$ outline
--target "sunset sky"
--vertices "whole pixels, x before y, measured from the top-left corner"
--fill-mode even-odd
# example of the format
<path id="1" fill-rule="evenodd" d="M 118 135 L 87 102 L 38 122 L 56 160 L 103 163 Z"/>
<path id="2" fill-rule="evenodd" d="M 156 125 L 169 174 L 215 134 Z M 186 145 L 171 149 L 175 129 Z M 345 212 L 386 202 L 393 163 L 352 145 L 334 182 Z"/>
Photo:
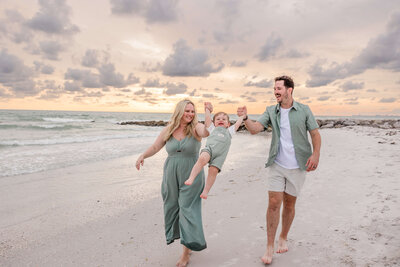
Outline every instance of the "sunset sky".
<path id="1" fill-rule="evenodd" d="M 237 106 L 246 105 L 251 114 L 262 113 L 267 105 L 275 104 L 273 93 L 273 78 L 283 74 L 292 76 L 295 82 L 294 100 L 310 105 L 315 115 L 400 115 L 400 2 L 396 0 L 340 0 L 330 1 L 308 0 L 288 1 L 266 0 L 97 0 L 0 0 L 0 109 L 34 109 L 153 112 L 170 112 L 177 101 L 187 97 L 200 105 L 205 101 L 211 101 L 216 109 L 235 113 Z"/>

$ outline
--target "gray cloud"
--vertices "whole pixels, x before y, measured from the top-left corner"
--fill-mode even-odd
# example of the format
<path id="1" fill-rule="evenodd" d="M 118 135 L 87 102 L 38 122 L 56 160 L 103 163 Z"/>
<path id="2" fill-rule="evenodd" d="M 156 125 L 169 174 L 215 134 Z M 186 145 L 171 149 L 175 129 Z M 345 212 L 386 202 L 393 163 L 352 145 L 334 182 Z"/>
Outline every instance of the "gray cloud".
<path id="1" fill-rule="evenodd" d="M 81 63 L 83 66 L 90 67 L 97 67 L 99 63 L 99 51 L 98 51 L 94 49 L 87 49 L 84 56 L 83 57 Z"/>
<path id="2" fill-rule="evenodd" d="M 207 94 L 203 94 L 202 97 L 207 98 L 213 98 L 216 96 L 213 94 L 205 93 Z"/>
<path id="3" fill-rule="evenodd" d="M 99 88 L 103 86 L 102 82 L 101 84 L 100 82 L 100 78 L 98 74 L 93 73 L 89 70 L 72 69 L 68 68 L 66 73 L 65 74 L 64 78 L 67 79 L 72 80 L 76 82 L 81 82 L 80 85 L 81 86 L 85 88 Z M 75 83 L 78 84 L 80 83 Z"/>
<path id="4" fill-rule="evenodd" d="M 214 66 L 210 63 L 208 63 L 209 58 L 207 52 L 204 50 L 196 50 L 191 48 L 187 45 L 185 40 L 180 40 L 174 44 L 174 52 L 166 59 L 162 68 L 164 75 L 171 76 L 207 76 L 211 73 L 218 72 L 224 67 L 224 64 L 220 63 Z"/>
<path id="5" fill-rule="evenodd" d="M 250 81 L 244 84 L 244 86 L 251 86 L 263 88 L 269 88 L 273 85 L 273 81 L 271 80 L 263 79 L 263 80 L 256 82 L 254 82 Z"/>
<path id="6" fill-rule="evenodd" d="M 146 19 L 148 23 L 155 23 L 160 22 L 160 23 L 173 21 L 176 20 L 177 14 L 177 0 L 150 0 L 150 2 L 146 12 Z"/>
<path id="7" fill-rule="evenodd" d="M 19 44 L 23 42 L 28 42 L 34 37 L 30 30 L 24 24 L 25 18 L 16 10 L 12 10 L 8 9 L 4 11 L 5 15 L 5 19 L 0 21 L 0 36 L 2 35 L 8 38 L 14 42 Z"/>
<path id="8" fill-rule="evenodd" d="M 275 34 L 271 34 L 269 38 L 268 38 L 266 42 L 261 48 L 259 52 L 254 56 L 260 60 L 258 61 L 266 61 L 276 55 L 276 53 L 279 49 L 282 46 L 283 42 L 281 38 Z"/>
<path id="9" fill-rule="evenodd" d="M 43 74 L 52 74 L 54 71 L 54 67 L 50 65 L 46 65 L 40 62 L 36 61 L 34 61 L 35 69 L 36 71 L 40 71 Z"/>
<path id="10" fill-rule="evenodd" d="M 130 84 L 136 83 L 138 80 L 137 78 L 130 74 L 127 80 L 125 80 L 122 74 L 115 72 L 115 66 L 111 63 L 105 63 L 107 64 L 102 64 L 98 69 L 100 76 L 100 82 L 105 85 L 108 86 L 112 86 L 117 88 L 121 88 L 126 86 Z"/>
<path id="11" fill-rule="evenodd" d="M 160 83 L 159 78 L 149 78 L 151 79 L 147 79 L 147 81 L 143 84 L 141 85 L 144 87 L 155 87 L 160 88 L 158 87 L 162 87 L 164 86 Z"/>
<path id="12" fill-rule="evenodd" d="M 332 97 L 330 96 L 322 96 L 318 98 L 317 99 L 317 100 L 322 101 L 326 101 L 330 99 Z"/>
<path id="13" fill-rule="evenodd" d="M 216 41 L 220 43 L 231 43 L 234 41 L 235 37 L 233 29 L 233 24 L 238 18 L 240 14 L 240 0 L 231 0 L 227 1 L 217 1 L 215 7 L 216 10 L 220 12 L 219 18 L 223 21 L 217 24 L 222 26 L 221 29 L 218 29 L 213 32 L 213 36 Z"/>
<path id="14" fill-rule="evenodd" d="M 347 62 L 340 64 L 333 62 L 331 65 L 324 69 L 322 67 L 326 61 L 318 60 L 310 69 L 308 73 L 312 78 L 306 82 L 307 86 L 313 87 L 324 86 L 338 79 L 342 79 L 351 76 L 362 73 L 368 69 L 378 68 L 387 69 L 398 72 L 400 68 L 400 13 L 396 13 L 391 16 L 386 28 L 386 32 L 370 40 L 366 47 L 356 56 L 349 62 Z"/>
<path id="15" fill-rule="evenodd" d="M 41 69 L 41 73 L 44 74 L 52 74 L 54 71 L 54 67 L 49 65 L 44 65 Z"/>
<path id="16" fill-rule="evenodd" d="M 160 62 L 155 63 L 155 65 L 151 64 L 153 63 L 142 62 L 142 65 L 141 70 L 147 72 L 156 72 L 161 70 L 162 68 L 162 66 Z"/>
<path id="17" fill-rule="evenodd" d="M 68 35 L 73 34 L 79 32 L 79 28 L 71 23 L 69 17 L 71 10 L 69 6 L 67 6 L 65 0 L 39 0 L 40 10 L 36 13 L 34 17 L 26 22 L 26 23 L 30 28 L 50 34 Z"/>
<path id="18" fill-rule="evenodd" d="M 344 83 L 339 87 L 342 88 L 344 92 L 346 92 L 352 90 L 359 90 L 364 88 L 364 82 L 360 82 L 358 83 L 350 81 L 348 81 Z"/>
<path id="19" fill-rule="evenodd" d="M 239 102 L 235 100 L 223 100 L 225 101 L 220 101 L 219 104 L 238 104 Z"/>
<path id="20" fill-rule="evenodd" d="M 144 17 L 147 23 L 161 23 L 170 22 L 176 20 L 177 16 L 177 0 L 149 0 L 145 1 L 137 0 L 110 0 L 111 8 L 112 13 L 118 15 L 136 15 Z"/>
<path id="21" fill-rule="evenodd" d="M 22 60 L 3 49 L 0 53 L 0 83 L 7 88 L 17 97 L 22 97 L 36 95 L 39 91 L 33 79 L 34 71 L 30 68 L 25 65 Z"/>
<path id="22" fill-rule="evenodd" d="M 144 7 L 145 1 L 139 0 L 110 0 L 111 10 L 113 14 L 137 14 L 141 12 L 145 7 L 145 5 Z"/>
<path id="23" fill-rule="evenodd" d="M 169 83 L 169 82 L 163 85 L 168 88 L 163 92 L 167 95 L 183 94 L 184 93 L 187 91 L 187 85 L 186 85 L 182 83 L 174 84 L 176 83 Z"/>
<path id="24" fill-rule="evenodd" d="M 397 99 L 392 97 L 390 98 L 383 98 L 378 101 L 381 103 L 391 103 L 396 102 Z"/>
<path id="25" fill-rule="evenodd" d="M 73 81 L 73 82 L 66 81 L 64 84 L 64 89 L 69 92 L 78 92 L 83 91 L 83 89 L 77 81 Z"/>
<path id="26" fill-rule="evenodd" d="M 152 95 L 152 93 L 147 91 L 143 88 L 142 89 L 134 92 L 134 95 L 143 95 L 148 96 Z"/>
<path id="27" fill-rule="evenodd" d="M 39 43 L 40 51 L 43 53 L 44 57 L 50 60 L 58 60 L 59 53 L 63 51 L 64 49 L 62 45 L 59 42 L 55 41 L 43 41 Z"/>
<path id="28" fill-rule="evenodd" d="M 245 67 L 247 65 L 247 61 L 238 61 L 234 60 L 230 65 L 233 67 Z"/>
<path id="29" fill-rule="evenodd" d="M 293 49 L 289 50 L 286 54 L 285 52 L 284 57 L 293 58 L 302 58 L 310 56 L 310 54 L 306 52 L 300 52 L 300 51 L 296 49 Z"/>
<path id="30" fill-rule="evenodd" d="M 195 96 L 195 94 L 197 90 L 198 89 L 194 89 L 193 91 L 189 93 L 189 96 Z"/>

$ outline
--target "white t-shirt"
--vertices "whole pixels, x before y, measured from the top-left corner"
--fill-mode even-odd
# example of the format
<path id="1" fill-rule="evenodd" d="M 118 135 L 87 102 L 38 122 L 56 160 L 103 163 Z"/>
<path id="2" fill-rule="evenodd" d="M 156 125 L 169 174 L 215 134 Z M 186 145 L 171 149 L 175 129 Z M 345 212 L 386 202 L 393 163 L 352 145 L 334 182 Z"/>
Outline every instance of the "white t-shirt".
<path id="1" fill-rule="evenodd" d="M 235 129 L 235 125 L 233 125 L 229 127 L 228 130 L 232 137 L 236 132 Z M 212 131 L 216 128 L 214 124 L 212 124 L 206 129 L 209 131 L 210 135 Z M 221 127 L 220 125 L 219 127 Z"/>
<path id="2" fill-rule="evenodd" d="M 292 108 L 286 109 L 281 107 L 280 110 L 281 115 L 280 120 L 280 134 L 279 147 L 278 154 L 275 161 L 278 165 L 287 169 L 294 169 L 299 168 L 295 155 L 294 145 L 292 140 L 290 124 L 289 119 L 289 112 Z"/>

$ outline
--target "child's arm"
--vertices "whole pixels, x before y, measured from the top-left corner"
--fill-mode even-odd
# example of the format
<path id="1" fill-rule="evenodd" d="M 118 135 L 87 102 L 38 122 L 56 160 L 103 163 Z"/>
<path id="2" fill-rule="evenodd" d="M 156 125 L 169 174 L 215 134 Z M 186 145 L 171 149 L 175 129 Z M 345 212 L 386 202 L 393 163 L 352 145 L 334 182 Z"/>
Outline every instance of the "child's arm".
<path id="1" fill-rule="evenodd" d="M 205 127 L 208 129 L 212 123 L 211 114 L 213 108 L 211 103 L 210 102 L 206 102 L 204 103 L 205 107 Z"/>
<path id="2" fill-rule="evenodd" d="M 235 124 L 234 123 L 235 131 L 237 131 L 239 127 L 240 127 L 243 122 L 243 120 L 245 116 L 243 115 L 239 117 L 238 118 Z"/>

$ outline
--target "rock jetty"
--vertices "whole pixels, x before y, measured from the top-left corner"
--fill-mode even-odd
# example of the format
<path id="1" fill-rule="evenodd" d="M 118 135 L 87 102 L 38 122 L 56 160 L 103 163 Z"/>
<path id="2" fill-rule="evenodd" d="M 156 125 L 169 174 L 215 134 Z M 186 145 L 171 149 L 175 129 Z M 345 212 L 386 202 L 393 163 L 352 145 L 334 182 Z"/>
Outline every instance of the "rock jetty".
<path id="1" fill-rule="evenodd" d="M 400 120 L 389 119 L 387 120 L 370 120 L 348 119 L 329 119 L 323 120 L 317 119 L 317 122 L 321 129 L 328 128 L 339 128 L 355 126 L 365 126 L 378 128 L 385 129 L 400 129 Z M 168 122 L 166 121 L 124 121 L 117 124 L 124 125 L 131 125 L 152 126 L 166 126 Z M 239 130 L 242 131 L 246 130 L 243 123 Z M 231 125 L 235 123 L 235 121 L 231 121 Z M 267 131 L 271 131 L 270 126 L 267 130 Z"/>

